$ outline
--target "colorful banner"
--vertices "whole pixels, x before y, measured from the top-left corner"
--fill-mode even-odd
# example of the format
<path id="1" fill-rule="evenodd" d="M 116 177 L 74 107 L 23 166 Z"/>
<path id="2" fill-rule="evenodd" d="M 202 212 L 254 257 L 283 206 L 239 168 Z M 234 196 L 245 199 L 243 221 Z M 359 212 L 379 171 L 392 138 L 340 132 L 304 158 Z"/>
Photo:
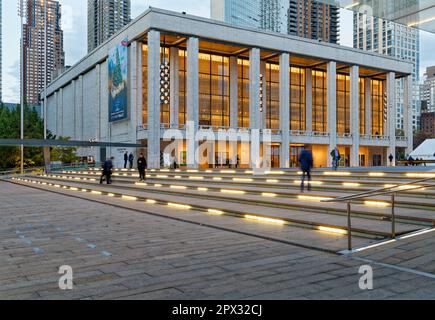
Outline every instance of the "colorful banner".
<path id="1" fill-rule="evenodd" d="M 109 122 L 112 122 L 127 119 L 128 115 L 128 49 L 127 44 L 129 43 L 125 40 L 120 44 L 110 50 L 108 54 L 109 90 Z"/>

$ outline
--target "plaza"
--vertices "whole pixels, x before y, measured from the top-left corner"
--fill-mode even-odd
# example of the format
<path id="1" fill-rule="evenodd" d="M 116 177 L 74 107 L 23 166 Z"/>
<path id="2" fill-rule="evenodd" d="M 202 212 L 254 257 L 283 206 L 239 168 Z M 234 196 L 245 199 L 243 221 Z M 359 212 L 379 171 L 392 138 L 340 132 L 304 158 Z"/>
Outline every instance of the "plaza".
<path id="1" fill-rule="evenodd" d="M 313 174 L 313 190 L 308 193 L 300 193 L 297 170 L 272 171 L 263 176 L 254 175 L 250 170 L 148 170 L 146 182 L 137 182 L 137 171 L 116 169 L 112 185 L 99 185 L 100 170 L 66 170 L 44 174 L 29 174 L 0 181 L 2 256 L 0 296 L 5 299 L 295 299 L 434 299 L 435 269 L 433 256 L 435 213 L 433 186 L 434 171 L 398 168 L 381 171 L 358 169 L 343 171 L 316 170 Z M 352 250 L 348 250 L 348 229 L 345 203 L 323 201 L 383 188 L 396 188 L 395 209 L 395 236 L 392 235 L 392 209 L 389 195 L 374 195 L 352 201 L 351 228 Z M 68 264 L 74 271 L 73 290 L 58 290 L 58 267 Z M 360 267 L 367 265 L 373 268 L 373 290 L 363 290 L 359 287 Z"/>
<path id="2" fill-rule="evenodd" d="M 137 154 L 144 151 L 150 168 L 160 168 L 162 152 L 177 158 L 179 163 L 194 168 L 212 168 L 220 158 L 233 160 L 238 156 L 248 159 L 242 165 L 246 168 L 257 167 L 269 155 L 267 166 L 274 168 L 296 167 L 298 155 L 304 147 L 312 150 L 315 167 L 330 167 L 332 160 L 329 154 L 337 146 L 343 156 L 343 166 L 356 167 L 395 165 L 387 160 L 399 150 L 406 154 L 412 152 L 411 80 L 412 64 L 403 60 L 322 42 L 231 25 L 216 21 L 154 8 L 151 8 L 109 40 L 91 52 L 49 85 L 47 89 L 48 127 L 53 133 L 79 141 L 105 141 L 141 144 L 143 148 L 129 150 Z M 109 51 L 118 46 L 127 53 L 121 60 L 126 63 L 124 88 L 128 102 L 121 118 L 113 119 L 109 110 Z M 404 78 L 404 135 L 396 136 L 395 119 L 395 80 Z M 123 150 L 110 148 L 101 153 L 96 150 L 81 150 L 83 156 L 94 156 L 99 162 L 108 156 L 114 156 L 117 163 L 122 163 Z M 246 140 L 237 139 L 233 141 L 217 136 L 219 130 L 235 130 L 250 135 Z M 197 159 L 200 148 L 211 134 L 215 137 L 211 143 L 212 147 L 203 152 L 205 159 L 201 164 Z M 170 151 L 166 149 L 170 144 L 174 146 Z"/>

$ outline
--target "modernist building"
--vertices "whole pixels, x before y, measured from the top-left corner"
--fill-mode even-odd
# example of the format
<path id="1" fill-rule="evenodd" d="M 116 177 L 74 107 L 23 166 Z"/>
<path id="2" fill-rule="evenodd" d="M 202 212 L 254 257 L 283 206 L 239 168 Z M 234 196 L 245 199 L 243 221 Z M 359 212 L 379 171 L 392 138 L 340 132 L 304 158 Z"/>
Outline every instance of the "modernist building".
<path id="1" fill-rule="evenodd" d="M 223 151 L 231 159 L 249 154 L 248 168 L 257 166 L 266 149 L 271 153 L 271 166 L 285 168 L 296 164 L 299 151 L 303 148 L 311 148 L 317 167 L 331 166 L 330 152 L 337 146 L 345 157 L 343 163 L 352 166 L 386 165 L 389 153 L 395 155 L 396 148 L 406 148 L 409 154 L 412 148 L 412 129 L 410 116 L 411 106 L 412 63 L 383 55 L 297 37 L 236 26 L 203 18 L 151 8 L 114 36 L 59 77 L 47 87 L 48 103 L 48 128 L 57 135 L 68 136 L 75 140 L 93 140 L 143 144 L 151 168 L 160 167 L 160 152 L 174 142 L 179 148 L 176 155 L 181 163 L 184 156 L 191 167 L 196 167 L 195 156 L 204 145 L 205 137 L 213 136 L 222 128 L 250 134 L 247 140 L 242 140 L 228 148 L 227 137 L 217 135 L 216 152 L 206 155 L 211 159 Z M 404 79 L 406 137 L 395 138 L 395 92 L 397 79 Z M 120 62 L 123 50 L 128 53 L 127 86 L 120 78 L 121 68 L 111 66 L 112 73 L 108 72 L 114 55 Z M 122 90 L 113 89 L 115 82 L 117 87 L 127 90 L 128 103 L 115 110 L 109 110 L 110 100 Z M 107 153 L 121 159 L 122 150 L 109 149 Z M 170 90 L 161 100 L 161 91 Z M 200 137 L 196 140 L 189 137 L 199 133 Z M 127 107 L 127 113 L 123 114 L 122 107 Z"/>
<path id="2" fill-rule="evenodd" d="M 88 52 L 90 52 L 108 39 L 119 30 L 121 29 L 131 21 L 131 0 L 88 0 Z"/>
<path id="3" fill-rule="evenodd" d="M 430 135 L 435 136 L 435 112 L 426 112 L 421 114 L 421 131 L 426 134 Z"/>
<path id="4" fill-rule="evenodd" d="M 339 8 L 330 4 L 326 4 L 322 2 L 313 0 L 211 0 L 211 18 L 217 20 L 227 22 L 239 26 L 250 27 L 312 39 L 335 43 L 339 43 Z"/>
<path id="5" fill-rule="evenodd" d="M 423 112 L 435 112 L 435 66 L 432 66 L 427 68 L 425 76 L 425 79 L 423 83 L 420 87 L 420 93 L 421 101 L 422 101 L 424 105 L 424 110 L 421 111 Z"/>
<path id="6" fill-rule="evenodd" d="M 35 104 L 39 103 L 39 92 L 44 89 L 45 83 L 50 83 L 52 79 L 52 75 L 53 71 L 64 68 L 65 62 L 65 54 L 63 50 L 63 32 L 61 28 L 61 6 L 58 1 L 51 0 L 47 0 L 45 5 L 44 0 L 27 0 L 26 13 L 26 23 L 24 27 L 24 93 L 27 103 L 31 104 Z"/>
<path id="7" fill-rule="evenodd" d="M 413 129 L 418 131 L 421 111 L 419 80 L 420 60 L 420 41 L 419 30 L 386 20 L 360 13 L 354 12 L 354 48 L 385 54 L 394 57 L 413 62 L 413 68 L 412 76 L 413 84 L 413 117 L 412 121 L 413 125 Z M 404 100 L 403 83 L 399 80 L 397 84 L 396 92 L 397 96 L 396 125 L 397 129 L 403 129 L 404 113 Z"/>
<path id="8" fill-rule="evenodd" d="M 211 19 L 222 21 L 235 25 L 244 27 L 261 28 L 261 0 L 210 0 L 210 5 L 211 11 L 210 13 Z"/>

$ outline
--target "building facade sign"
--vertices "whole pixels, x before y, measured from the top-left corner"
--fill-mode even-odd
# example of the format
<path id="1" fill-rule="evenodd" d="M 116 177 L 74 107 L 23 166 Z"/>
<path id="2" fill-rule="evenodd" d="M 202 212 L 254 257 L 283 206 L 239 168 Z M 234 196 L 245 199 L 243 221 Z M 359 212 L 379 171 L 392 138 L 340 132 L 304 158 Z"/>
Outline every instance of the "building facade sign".
<path id="1" fill-rule="evenodd" d="M 119 121 L 127 119 L 128 115 L 128 52 L 127 41 L 123 41 L 122 43 L 109 50 L 108 56 L 109 88 L 109 122 Z"/>

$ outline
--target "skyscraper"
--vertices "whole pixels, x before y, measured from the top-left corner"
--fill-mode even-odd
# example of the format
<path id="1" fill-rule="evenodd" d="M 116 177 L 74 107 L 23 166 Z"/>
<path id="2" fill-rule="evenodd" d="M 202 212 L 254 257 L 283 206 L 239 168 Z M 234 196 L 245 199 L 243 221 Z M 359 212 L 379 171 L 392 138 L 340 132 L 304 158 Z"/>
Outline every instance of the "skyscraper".
<path id="1" fill-rule="evenodd" d="M 211 0 L 211 18 L 217 20 L 227 22 L 236 25 L 246 27 L 261 28 L 261 4 L 262 0 Z"/>
<path id="2" fill-rule="evenodd" d="M 289 34 L 312 39 L 320 39 L 327 42 L 337 43 L 339 39 L 339 8 L 330 4 L 326 4 L 312 0 L 211 0 L 211 18 L 222 21 L 241 26 L 259 28 L 265 30 Z"/>
<path id="3" fill-rule="evenodd" d="M 46 6 L 43 0 L 27 0 L 26 13 L 26 22 L 23 27 L 24 31 L 24 73 L 23 77 L 24 83 L 24 93 L 27 103 L 36 105 L 39 101 L 39 94 L 43 89 L 45 83 L 49 84 L 52 79 L 52 72 L 63 68 L 65 64 L 65 55 L 63 49 L 63 32 L 61 28 L 61 6 L 58 1 L 52 0 L 46 0 Z"/>
<path id="4" fill-rule="evenodd" d="M 88 0 L 88 52 L 90 52 L 108 39 L 114 34 L 121 29 L 131 21 L 131 0 Z"/>
<path id="5" fill-rule="evenodd" d="M 311 39 L 320 40 L 331 43 L 339 43 L 339 10 L 338 6 L 323 3 L 318 1 L 310 0 L 286 0 L 289 1 L 288 16 L 288 32 L 289 34 Z"/>
<path id="6" fill-rule="evenodd" d="M 424 106 L 424 112 L 435 112 L 435 66 L 431 66 L 426 69 L 426 71 L 425 78 L 423 83 L 420 87 L 421 93 L 421 100 Z"/>
<path id="7" fill-rule="evenodd" d="M 409 61 L 414 64 L 412 77 L 413 81 L 413 117 L 412 121 L 414 130 L 418 129 L 419 125 L 421 110 L 419 83 L 420 55 L 420 45 L 419 30 L 362 13 L 354 12 L 354 47 L 360 49 L 384 54 Z M 396 91 L 397 110 L 396 115 L 396 125 L 397 129 L 403 129 L 403 114 L 404 96 L 403 81 L 398 79 Z"/>

